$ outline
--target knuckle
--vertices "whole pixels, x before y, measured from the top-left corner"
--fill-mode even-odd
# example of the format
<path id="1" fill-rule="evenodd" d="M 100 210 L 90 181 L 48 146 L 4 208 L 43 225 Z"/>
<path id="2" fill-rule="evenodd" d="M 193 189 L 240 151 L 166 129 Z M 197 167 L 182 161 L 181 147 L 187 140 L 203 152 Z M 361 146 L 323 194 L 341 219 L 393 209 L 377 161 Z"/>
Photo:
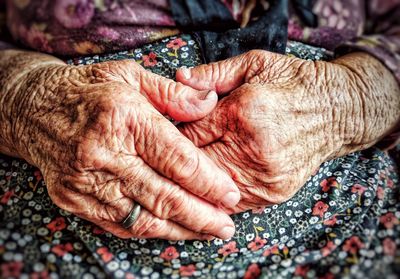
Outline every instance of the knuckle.
<path id="1" fill-rule="evenodd" d="M 128 60 L 121 60 L 117 61 L 108 61 L 88 66 L 86 66 L 85 70 L 87 75 L 93 77 L 95 82 L 114 81 L 112 80 L 122 81 L 122 82 L 126 81 L 125 77 L 128 77 L 132 71 L 128 71 L 133 67 L 138 70 L 137 64 L 132 61 Z"/>
<path id="2" fill-rule="evenodd" d="M 259 58 L 264 56 L 267 52 L 268 51 L 260 50 L 253 50 L 255 49 L 251 50 L 247 52 L 247 57 L 248 55 L 249 59 L 255 58 Z"/>
<path id="3" fill-rule="evenodd" d="M 158 196 L 155 202 L 155 215 L 162 219 L 168 219 L 173 218 L 178 215 L 181 215 L 187 205 L 187 198 L 185 194 L 182 190 L 177 187 L 171 187 L 169 188 L 161 188 Z"/>
<path id="4" fill-rule="evenodd" d="M 127 199 L 123 198 L 119 198 L 111 202 L 104 204 L 103 207 L 104 216 L 103 218 L 107 220 L 112 222 L 119 223 L 123 221 L 129 213 L 129 209 L 133 208 L 132 207 L 131 202 Z"/>
<path id="5" fill-rule="evenodd" d="M 71 161 L 70 163 L 71 167 L 79 172 L 83 172 L 89 169 L 92 169 L 95 164 L 97 156 L 101 155 L 97 152 L 98 150 L 98 143 L 95 139 L 86 138 L 81 140 L 76 144 L 76 147 L 74 151 L 75 155 L 73 156 L 75 160 Z"/>
<path id="6" fill-rule="evenodd" d="M 121 184 L 122 182 L 118 179 L 112 179 L 102 183 L 103 182 L 98 182 L 92 187 L 96 190 L 92 193 L 99 201 L 107 203 L 114 206 L 118 205 L 123 197 L 123 195 L 121 191 Z"/>
<path id="7" fill-rule="evenodd" d="M 167 102 L 173 100 L 174 98 L 177 94 L 177 86 L 176 82 L 170 80 L 166 80 L 160 79 L 159 86 L 159 92 L 161 92 L 162 96 L 161 95 L 162 101 Z"/>
<path id="8" fill-rule="evenodd" d="M 182 183 L 189 183 L 197 177 L 200 170 L 200 166 L 199 153 L 194 150 L 183 150 L 181 154 L 179 155 L 177 159 L 177 163 L 179 164 L 178 169 L 178 171 L 182 179 Z"/>
<path id="9" fill-rule="evenodd" d="M 212 63 L 211 66 L 211 75 L 212 73 L 211 79 L 214 80 L 218 80 L 219 78 L 223 78 L 223 76 L 222 76 L 224 72 L 222 67 L 222 63 Z"/>

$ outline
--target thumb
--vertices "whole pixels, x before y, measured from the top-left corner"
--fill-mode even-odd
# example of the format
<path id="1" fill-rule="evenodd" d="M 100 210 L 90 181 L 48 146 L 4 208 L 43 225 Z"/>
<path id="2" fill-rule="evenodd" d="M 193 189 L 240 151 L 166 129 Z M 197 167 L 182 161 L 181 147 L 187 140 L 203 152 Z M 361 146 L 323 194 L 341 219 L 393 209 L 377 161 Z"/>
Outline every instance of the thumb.
<path id="1" fill-rule="evenodd" d="M 207 90 L 197 90 L 183 84 L 143 70 L 140 79 L 140 91 L 160 113 L 169 115 L 169 116 L 178 121 L 191 122 L 203 118 L 213 110 L 217 104 L 218 98 L 217 94 L 213 91 Z"/>
<path id="2" fill-rule="evenodd" d="M 186 85 L 199 90 L 213 90 L 220 94 L 226 93 L 235 89 L 244 83 L 247 75 L 254 59 L 253 51 L 221 61 L 213 63 L 201 65 L 190 69 L 184 67 L 179 69 L 176 74 L 176 80 L 181 82 Z"/>

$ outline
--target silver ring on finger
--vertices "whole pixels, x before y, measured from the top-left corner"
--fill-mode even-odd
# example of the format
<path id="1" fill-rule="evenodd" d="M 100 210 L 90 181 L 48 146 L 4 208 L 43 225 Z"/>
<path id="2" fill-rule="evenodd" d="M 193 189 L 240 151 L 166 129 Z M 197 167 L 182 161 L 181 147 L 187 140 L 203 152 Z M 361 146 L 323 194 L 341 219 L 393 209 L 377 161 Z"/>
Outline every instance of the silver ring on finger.
<path id="1" fill-rule="evenodd" d="M 121 225 L 126 229 L 127 229 L 134 225 L 134 224 L 138 218 L 141 210 L 141 206 L 137 203 L 135 203 L 132 209 L 126 218 L 122 221 Z"/>

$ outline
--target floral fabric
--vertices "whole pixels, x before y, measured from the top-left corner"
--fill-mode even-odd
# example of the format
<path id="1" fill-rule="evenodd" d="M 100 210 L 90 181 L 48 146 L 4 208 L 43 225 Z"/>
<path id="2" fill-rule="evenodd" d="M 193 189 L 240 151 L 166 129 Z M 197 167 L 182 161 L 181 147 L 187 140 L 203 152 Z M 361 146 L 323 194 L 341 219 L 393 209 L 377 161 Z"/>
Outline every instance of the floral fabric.
<path id="1" fill-rule="evenodd" d="M 396 278 L 400 271 L 400 188 L 398 167 L 392 157 L 376 148 L 355 153 L 324 163 L 293 198 L 285 203 L 242 213 L 233 216 L 237 232 L 230 240 L 196 241 L 173 241 L 135 239 L 123 240 L 103 231 L 94 225 L 56 207 L 49 197 L 41 173 L 24 161 L 0 155 L 0 242 L 0 278 L 229 278 Z M 172 78 L 177 68 L 183 66 L 194 66 L 201 63 L 200 51 L 194 40 L 188 35 L 181 35 L 136 49 L 107 55 L 72 59 L 67 63 L 80 64 L 90 64 L 106 60 L 133 59 L 151 71 Z M 329 59 L 328 51 L 289 41 L 287 50 L 288 54 L 314 60 Z"/>

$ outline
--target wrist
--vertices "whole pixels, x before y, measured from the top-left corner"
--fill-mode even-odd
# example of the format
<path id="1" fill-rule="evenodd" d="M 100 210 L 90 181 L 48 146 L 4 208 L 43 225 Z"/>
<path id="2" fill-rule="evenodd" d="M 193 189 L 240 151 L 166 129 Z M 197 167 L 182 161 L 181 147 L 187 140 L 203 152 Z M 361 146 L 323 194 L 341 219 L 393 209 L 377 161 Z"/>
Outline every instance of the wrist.
<path id="1" fill-rule="evenodd" d="M 340 90 L 335 90 L 336 99 L 342 99 L 340 112 L 342 120 L 338 122 L 342 127 L 338 129 L 342 146 L 338 151 L 338 156 L 365 149 L 371 147 L 389 133 L 400 120 L 400 93 L 398 84 L 391 72 L 379 61 L 373 57 L 365 53 L 353 53 L 342 57 L 332 62 L 333 67 L 338 73 L 338 77 L 343 81 Z"/>
<path id="2" fill-rule="evenodd" d="M 1 111 L 0 118 L 0 126 L 2 133 L 0 137 L 0 152 L 13 156 L 23 158 L 32 163 L 32 159 L 27 151 L 28 141 L 29 136 L 32 132 L 32 128 L 28 121 L 38 108 L 37 103 L 39 95 L 43 94 L 43 86 L 37 77 L 49 67 L 65 65 L 62 61 L 47 55 L 43 55 L 36 53 L 11 50 L 9 51 L 2 51 L 0 54 L 0 66 L 5 69 L 4 74 L 0 76 L 1 91 L 0 96 L 0 107 Z"/>

